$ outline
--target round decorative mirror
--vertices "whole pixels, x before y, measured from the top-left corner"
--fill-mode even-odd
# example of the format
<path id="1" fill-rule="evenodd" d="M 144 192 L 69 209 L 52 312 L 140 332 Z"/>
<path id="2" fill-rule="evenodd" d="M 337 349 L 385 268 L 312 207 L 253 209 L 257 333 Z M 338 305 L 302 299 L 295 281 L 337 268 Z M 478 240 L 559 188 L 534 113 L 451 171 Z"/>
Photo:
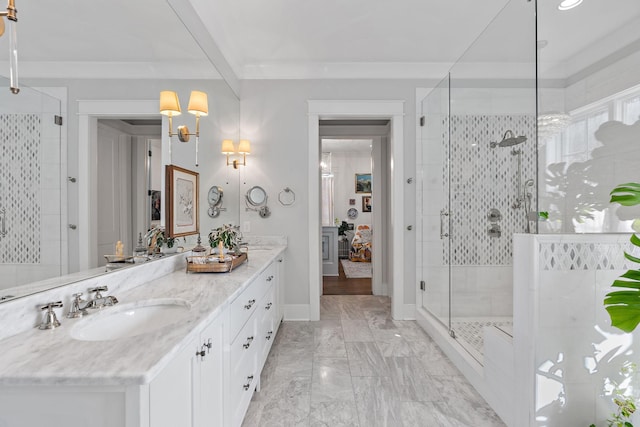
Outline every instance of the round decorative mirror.
<path id="1" fill-rule="evenodd" d="M 248 190 L 246 194 L 246 198 L 247 202 L 253 206 L 257 207 L 266 204 L 267 196 L 266 192 L 262 187 L 258 186 L 253 186 Z"/>

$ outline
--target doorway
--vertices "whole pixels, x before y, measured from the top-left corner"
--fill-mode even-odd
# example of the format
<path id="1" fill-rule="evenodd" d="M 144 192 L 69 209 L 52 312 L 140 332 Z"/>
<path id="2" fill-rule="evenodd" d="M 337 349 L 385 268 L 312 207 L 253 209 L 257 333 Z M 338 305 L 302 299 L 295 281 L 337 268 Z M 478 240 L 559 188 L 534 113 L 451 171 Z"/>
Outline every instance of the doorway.
<path id="1" fill-rule="evenodd" d="M 389 170 L 387 158 L 390 123 L 388 119 L 340 119 L 336 120 L 320 120 L 321 167 L 321 214 L 323 229 L 323 246 L 327 241 L 326 236 L 337 230 L 337 260 L 325 260 L 327 251 L 323 250 L 323 295 L 389 295 L 389 281 L 388 269 L 383 260 L 388 259 L 389 226 L 388 222 L 389 214 L 388 191 Z"/>
<path id="2" fill-rule="evenodd" d="M 130 253 L 137 244 L 139 234 L 144 235 L 154 222 L 152 198 L 159 202 L 161 165 L 161 119 L 98 118 L 96 132 L 97 138 L 96 153 L 97 157 L 96 180 L 98 197 L 97 202 L 97 261 L 97 267 L 108 264 L 105 255 L 114 253 L 117 242 L 121 242 L 126 253 Z"/>
<path id="3" fill-rule="evenodd" d="M 376 119 L 388 120 L 389 131 L 387 155 L 383 157 L 388 169 L 388 231 L 388 240 L 384 248 L 388 254 L 381 262 L 385 263 L 387 276 L 389 280 L 387 284 L 388 292 L 392 299 L 392 318 L 397 319 L 411 318 L 413 314 L 404 303 L 404 267 L 402 261 L 404 257 L 403 213 L 404 209 L 403 166 L 403 145 L 404 103 L 400 101 L 309 101 L 308 123 L 309 127 L 309 190 L 309 287 L 310 293 L 309 320 L 320 320 L 320 295 L 322 291 L 322 271 L 321 250 L 322 231 L 320 214 L 321 198 L 320 172 L 319 168 L 321 156 L 320 141 L 320 125 L 323 120 L 367 120 Z M 381 237 L 381 233 L 373 233 L 374 238 Z M 374 240 L 373 246 L 383 247 Z M 372 193 L 373 207 L 376 195 Z M 372 274 L 375 282 L 376 273 Z"/>

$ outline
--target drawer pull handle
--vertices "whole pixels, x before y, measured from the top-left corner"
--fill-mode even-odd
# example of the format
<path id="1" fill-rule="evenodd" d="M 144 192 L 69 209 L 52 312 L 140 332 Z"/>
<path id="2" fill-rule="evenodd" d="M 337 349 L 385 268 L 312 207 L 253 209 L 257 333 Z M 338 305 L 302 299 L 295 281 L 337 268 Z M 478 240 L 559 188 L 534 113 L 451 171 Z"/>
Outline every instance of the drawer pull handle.
<path id="1" fill-rule="evenodd" d="M 270 310 L 270 309 L 273 304 L 272 302 L 269 302 L 265 307 L 266 310 Z"/>
<path id="2" fill-rule="evenodd" d="M 252 308 L 251 307 L 255 304 L 256 300 L 254 299 L 250 299 L 252 300 L 249 300 L 247 305 L 244 306 L 244 308 L 248 310 Z"/>
<path id="3" fill-rule="evenodd" d="M 266 278 L 266 281 L 269 282 L 273 279 L 273 276 L 270 276 Z"/>
<path id="4" fill-rule="evenodd" d="M 251 336 L 247 338 L 247 341 L 243 346 L 244 349 L 248 349 L 250 346 L 254 338 L 255 337 Z"/>
<path id="5" fill-rule="evenodd" d="M 251 375 L 247 377 L 248 383 L 244 384 L 243 387 L 245 391 L 248 391 L 250 387 L 252 381 L 254 377 L 255 376 Z"/>

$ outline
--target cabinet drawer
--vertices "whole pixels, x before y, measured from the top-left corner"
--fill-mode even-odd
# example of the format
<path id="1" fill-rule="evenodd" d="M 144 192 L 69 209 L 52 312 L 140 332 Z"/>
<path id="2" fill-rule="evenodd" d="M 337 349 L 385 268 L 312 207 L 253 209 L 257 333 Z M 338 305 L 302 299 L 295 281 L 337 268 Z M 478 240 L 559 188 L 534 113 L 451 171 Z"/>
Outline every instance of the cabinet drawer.
<path id="1" fill-rule="evenodd" d="M 233 420 L 232 425 L 236 426 L 240 426 L 251 400 L 254 391 L 258 383 L 259 372 L 256 368 L 255 359 L 255 350 L 252 357 L 246 358 L 235 367 L 237 368 L 230 377 L 229 392 L 229 406 Z"/>
<path id="2" fill-rule="evenodd" d="M 258 324 L 256 316 L 253 316 L 245 325 L 231 344 L 230 351 L 230 358 L 231 376 L 236 375 L 237 371 L 242 367 L 246 360 L 253 359 L 260 344 L 260 340 L 257 331 L 257 324 Z"/>
<path id="3" fill-rule="evenodd" d="M 257 307 L 256 303 L 260 301 L 274 279 L 275 275 L 275 266 L 272 262 L 267 269 L 260 274 L 241 294 L 238 298 L 231 303 L 229 311 L 230 315 L 230 334 L 232 341 Z"/>

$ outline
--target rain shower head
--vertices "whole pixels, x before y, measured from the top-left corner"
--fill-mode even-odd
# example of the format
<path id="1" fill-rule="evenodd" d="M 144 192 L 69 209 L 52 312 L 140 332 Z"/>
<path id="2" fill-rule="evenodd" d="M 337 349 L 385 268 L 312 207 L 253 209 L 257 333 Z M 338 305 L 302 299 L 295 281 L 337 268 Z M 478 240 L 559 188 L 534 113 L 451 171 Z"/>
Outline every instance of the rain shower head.
<path id="1" fill-rule="evenodd" d="M 490 144 L 491 148 L 500 147 L 509 147 L 521 144 L 527 141 L 527 136 L 515 136 L 511 130 L 507 130 L 503 136 L 502 141 L 498 142 L 492 141 Z"/>

